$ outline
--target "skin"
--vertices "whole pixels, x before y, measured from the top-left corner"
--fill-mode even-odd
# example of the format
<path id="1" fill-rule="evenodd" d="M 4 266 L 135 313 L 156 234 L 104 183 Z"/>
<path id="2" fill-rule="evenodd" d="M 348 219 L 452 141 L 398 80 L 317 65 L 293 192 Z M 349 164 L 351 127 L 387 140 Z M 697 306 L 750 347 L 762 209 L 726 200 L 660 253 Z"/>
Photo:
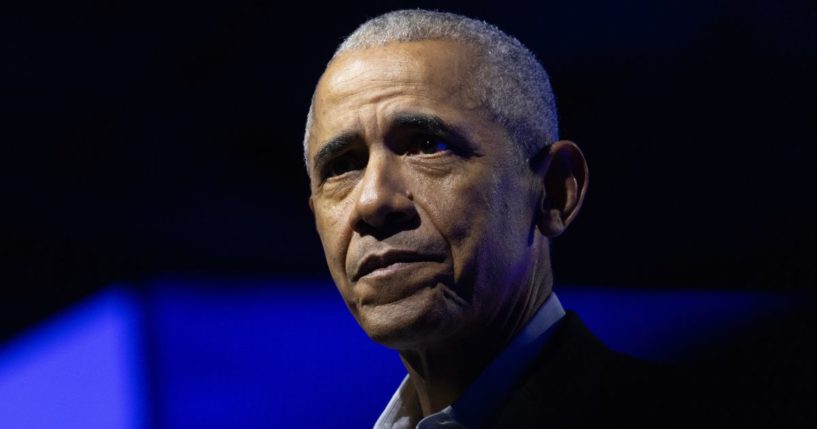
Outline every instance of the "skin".
<path id="1" fill-rule="evenodd" d="M 314 98 L 314 119 L 307 148 L 311 191 L 310 203 L 332 277 L 354 318 L 373 340 L 398 351 L 417 392 L 424 416 L 453 403 L 489 362 L 526 323 L 551 292 L 553 282 L 547 240 L 560 234 L 576 215 L 586 189 L 587 167 L 579 149 L 567 140 L 554 143 L 528 161 L 519 155 L 508 135 L 464 86 L 477 62 L 472 47 L 458 42 L 440 40 L 400 43 L 343 53 L 331 62 L 319 82 Z"/>

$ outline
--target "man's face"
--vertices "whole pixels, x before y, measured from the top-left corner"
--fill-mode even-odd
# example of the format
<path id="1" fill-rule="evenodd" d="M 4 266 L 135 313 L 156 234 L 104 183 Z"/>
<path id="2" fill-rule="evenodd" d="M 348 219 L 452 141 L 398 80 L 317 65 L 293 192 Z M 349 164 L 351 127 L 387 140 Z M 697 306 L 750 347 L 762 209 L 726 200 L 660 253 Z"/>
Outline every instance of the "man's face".
<path id="1" fill-rule="evenodd" d="M 466 337 L 491 324 L 503 323 L 531 297 L 528 283 L 534 264 L 532 253 L 535 209 L 541 189 L 536 187 L 534 175 L 517 154 L 505 130 L 490 119 L 490 115 L 467 91 L 474 63 L 471 47 L 451 41 L 421 41 L 348 52 L 334 59 L 321 78 L 314 101 L 314 117 L 308 151 L 312 195 L 310 201 L 331 274 L 353 316 L 373 340 L 397 349 L 421 347 L 456 337 Z"/>

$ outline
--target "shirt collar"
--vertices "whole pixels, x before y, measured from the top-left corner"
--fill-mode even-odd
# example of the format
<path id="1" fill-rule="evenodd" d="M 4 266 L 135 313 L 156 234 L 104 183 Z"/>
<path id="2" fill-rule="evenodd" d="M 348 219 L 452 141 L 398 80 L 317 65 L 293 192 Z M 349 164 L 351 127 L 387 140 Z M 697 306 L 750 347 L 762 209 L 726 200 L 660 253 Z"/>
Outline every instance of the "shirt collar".
<path id="1" fill-rule="evenodd" d="M 417 424 L 416 429 L 429 429 L 438 427 L 455 428 L 476 428 L 495 418 L 520 376 L 527 370 L 552 334 L 552 327 L 566 314 L 555 293 L 551 294 L 527 324 L 456 402 L 437 413 L 425 417 Z M 416 393 L 407 375 L 374 425 L 374 429 L 411 429 L 411 421 L 417 421 L 422 414 Z"/>

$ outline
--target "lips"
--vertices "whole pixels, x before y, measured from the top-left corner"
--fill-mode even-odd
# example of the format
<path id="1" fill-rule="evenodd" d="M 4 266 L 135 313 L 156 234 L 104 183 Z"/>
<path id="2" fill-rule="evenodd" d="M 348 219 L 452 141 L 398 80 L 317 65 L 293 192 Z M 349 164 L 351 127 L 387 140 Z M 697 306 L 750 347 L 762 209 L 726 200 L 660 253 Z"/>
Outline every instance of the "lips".
<path id="1" fill-rule="evenodd" d="M 351 281 L 356 281 L 378 269 L 385 268 L 396 263 L 429 262 L 441 262 L 444 258 L 433 255 L 425 254 L 416 251 L 396 250 L 391 250 L 381 253 L 368 255 L 362 259 L 355 270 Z"/>

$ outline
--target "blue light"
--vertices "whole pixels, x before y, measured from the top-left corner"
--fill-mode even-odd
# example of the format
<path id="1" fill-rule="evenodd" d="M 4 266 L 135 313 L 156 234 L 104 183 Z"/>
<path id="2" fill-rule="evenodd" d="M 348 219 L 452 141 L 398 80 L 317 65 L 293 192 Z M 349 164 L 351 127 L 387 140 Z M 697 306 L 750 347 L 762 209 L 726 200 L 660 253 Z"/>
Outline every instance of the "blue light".
<path id="1" fill-rule="evenodd" d="M 6 344 L 0 353 L 0 428 L 33 428 L 138 429 L 146 427 L 143 376 L 140 359 L 141 351 L 137 308 L 129 295 L 120 289 L 113 289 L 44 324 L 11 344 Z"/>
<path id="2" fill-rule="evenodd" d="M 327 282 L 268 282 L 264 285 L 173 281 L 155 282 L 148 305 L 156 328 L 151 334 L 155 345 L 156 367 L 155 372 L 159 394 L 157 412 L 166 427 L 173 428 L 366 427 L 371 425 L 404 375 L 404 370 L 394 353 L 372 343 L 359 328 L 345 307 L 333 286 Z"/>
<path id="3" fill-rule="evenodd" d="M 771 320 L 781 312 L 796 305 L 797 294 L 762 291 L 679 289 L 658 288 L 654 289 L 641 289 L 606 287 L 586 287 L 562 286 L 555 289 L 566 308 L 575 310 L 594 334 L 606 344 L 615 350 L 635 356 L 658 361 L 673 361 L 693 358 L 716 340 L 745 329 L 757 320 Z"/>
<path id="4" fill-rule="evenodd" d="M 0 349 L 0 428 L 113 428 L 138 429 L 150 427 L 181 429 L 295 427 L 370 427 L 405 374 L 396 353 L 371 342 L 359 328 L 330 281 L 165 279 L 147 284 L 138 299 L 121 288 L 112 288 Z M 642 289 L 557 286 L 556 290 L 566 308 L 575 310 L 595 334 L 614 349 L 637 356 L 661 360 L 691 355 L 709 341 L 746 328 L 754 319 L 771 317 L 793 306 L 794 295 L 767 292 Z"/>

